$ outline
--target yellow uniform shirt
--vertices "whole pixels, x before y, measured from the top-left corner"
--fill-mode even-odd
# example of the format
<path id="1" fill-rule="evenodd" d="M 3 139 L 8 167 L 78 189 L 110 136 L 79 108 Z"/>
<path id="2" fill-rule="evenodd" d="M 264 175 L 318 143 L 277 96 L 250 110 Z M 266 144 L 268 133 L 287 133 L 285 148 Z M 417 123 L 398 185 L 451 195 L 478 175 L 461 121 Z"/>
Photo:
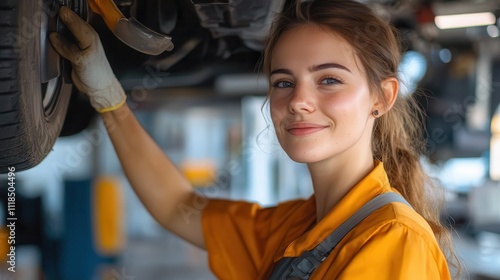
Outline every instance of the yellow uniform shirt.
<path id="1" fill-rule="evenodd" d="M 310 250 L 322 241 L 334 230 L 366 203 L 379 194 L 394 191 L 390 185 L 382 163 L 377 163 L 375 168 L 350 191 L 322 220 L 309 230 L 315 222 L 315 200 L 313 196 L 307 200 L 296 200 L 283 203 L 271 208 L 263 208 L 256 204 L 245 202 L 221 200 L 211 200 L 203 212 L 202 221 L 203 231 L 211 269 L 220 280 L 235 279 L 242 280 L 269 279 L 275 265 L 283 257 L 299 256 L 303 251 Z M 425 280 L 451 279 L 446 261 L 438 245 L 431 229 L 424 219 L 408 206 L 400 203 L 391 203 L 374 212 L 347 234 L 327 258 L 311 275 L 311 280 L 324 279 L 371 279 L 390 279 Z"/>

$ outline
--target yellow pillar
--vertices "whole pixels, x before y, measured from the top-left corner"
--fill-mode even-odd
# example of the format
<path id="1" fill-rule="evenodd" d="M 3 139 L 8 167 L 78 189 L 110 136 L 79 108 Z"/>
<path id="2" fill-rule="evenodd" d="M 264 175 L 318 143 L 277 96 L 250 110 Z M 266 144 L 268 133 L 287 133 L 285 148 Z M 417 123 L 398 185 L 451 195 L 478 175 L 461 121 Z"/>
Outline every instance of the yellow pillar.
<path id="1" fill-rule="evenodd" d="M 104 256 L 114 256 L 122 252 L 126 243 L 125 226 L 125 213 L 123 189 L 118 178 L 111 176 L 99 176 L 96 180 L 93 186 L 92 204 L 93 208 L 93 220 L 94 244 L 97 252 Z"/>

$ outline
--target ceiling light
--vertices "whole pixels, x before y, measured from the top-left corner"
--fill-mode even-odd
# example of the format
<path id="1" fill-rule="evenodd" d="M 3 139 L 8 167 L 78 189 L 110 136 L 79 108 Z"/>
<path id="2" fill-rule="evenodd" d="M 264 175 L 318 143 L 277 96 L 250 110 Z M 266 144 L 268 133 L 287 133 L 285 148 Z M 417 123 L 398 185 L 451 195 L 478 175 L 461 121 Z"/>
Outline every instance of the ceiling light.
<path id="1" fill-rule="evenodd" d="M 398 69 L 399 73 L 400 83 L 400 93 L 403 95 L 409 95 L 413 93 L 416 89 L 419 83 L 425 75 L 427 68 L 427 61 L 424 56 L 420 53 L 415 51 L 407 51 L 402 57 L 401 62 Z"/>
<path id="2" fill-rule="evenodd" d="M 498 27 L 494 25 L 489 25 L 487 28 L 487 32 L 490 37 L 495 38 L 499 37 L 500 35 L 500 31 Z"/>
<path id="3" fill-rule="evenodd" d="M 441 15 L 435 17 L 435 23 L 438 28 L 443 29 L 463 28 L 468 27 L 490 25 L 495 24 L 496 18 L 494 14 L 490 12 L 486 12 L 484 13 L 457 14 L 451 15 Z"/>
<path id="4" fill-rule="evenodd" d="M 439 56 L 440 60 L 444 63 L 450 63 L 452 58 L 452 54 L 450 50 L 445 48 L 439 51 Z"/>

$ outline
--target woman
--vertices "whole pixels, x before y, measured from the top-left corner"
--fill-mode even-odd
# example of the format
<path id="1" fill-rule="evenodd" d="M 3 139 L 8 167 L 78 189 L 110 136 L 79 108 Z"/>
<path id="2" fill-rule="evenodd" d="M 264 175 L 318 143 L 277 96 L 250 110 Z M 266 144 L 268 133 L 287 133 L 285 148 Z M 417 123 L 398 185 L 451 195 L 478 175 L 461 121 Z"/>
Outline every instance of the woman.
<path id="1" fill-rule="evenodd" d="M 439 209 L 433 201 L 430 182 L 418 160 L 422 148 L 421 135 L 415 124 L 417 112 L 412 101 L 398 95 L 397 67 L 399 62 L 399 47 L 391 27 L 375 15 L 365 5 L 349 0 L 318 0 L 295 5 L 280 14 L 273 24 L 264 52 L 264 70 L 270 79 L 269 99 L 273 124 L 280 144 L 293 160 L 307 164 L 312 178 L 314 195 L 307 200 L 290 201 L 271 208 L 264 208 L 252 203 L 210 199 L 199 196 L 138 123 L 126 104 L 123 90 L 112 73 L 96 33 L 67 8 L 61 8 L 60 16 L 77 38 L 77 45 L 73 45 L 56 34 L 51 34 L 51 41 L 58 51 L 74 64 L 73 78 L 79 90 L 88 94 L 94 107 L 100 112 L 127 177 L 140 199 L 159 223 L 185 240 L 208 250 L 211 269 L 220 279 L 270 279 L 286 279 L 287 275 L 275 278 L 278 264 L 289 258 L 300 256 L 316 247 L 362 207 L 380 194 L 400 193 L 412 206 L 394 202 L 377 209 L 344 235 L 333 249 L 329 249 L 311 272 L 310 279 L 451 279 L 443 251 L 453 254 L 448 232 L 439 222 Z"/>

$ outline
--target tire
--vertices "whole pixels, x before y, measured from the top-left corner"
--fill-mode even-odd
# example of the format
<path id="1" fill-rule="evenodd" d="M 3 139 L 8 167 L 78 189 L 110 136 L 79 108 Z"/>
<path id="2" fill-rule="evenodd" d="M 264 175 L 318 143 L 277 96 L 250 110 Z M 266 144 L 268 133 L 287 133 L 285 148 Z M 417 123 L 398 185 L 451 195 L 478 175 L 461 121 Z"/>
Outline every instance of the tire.
<path id="1" fill-rule="evenodd" d="M 63 59 L 59 59 L 60 75 L 46 83 L 42 82 L 41 58 L 45 57 L 42 53 L 42 44 L 46 43 L 46 47 L 51 47 L 46 34 L 42 35 L 41 16 L 49 16 L 49 11 L 43 5 L 43 0 L 1 0 L 0 5 L 0 173 L 6 173 L 8 167 L 14 166 L 18 172 L 36 166 L 48 155 L 61 131 L 70 99 L 72 88 L 69 79 L 69 65 L 63 63 Z M 58 12 L 53 9 L 51 13 Z"/>

